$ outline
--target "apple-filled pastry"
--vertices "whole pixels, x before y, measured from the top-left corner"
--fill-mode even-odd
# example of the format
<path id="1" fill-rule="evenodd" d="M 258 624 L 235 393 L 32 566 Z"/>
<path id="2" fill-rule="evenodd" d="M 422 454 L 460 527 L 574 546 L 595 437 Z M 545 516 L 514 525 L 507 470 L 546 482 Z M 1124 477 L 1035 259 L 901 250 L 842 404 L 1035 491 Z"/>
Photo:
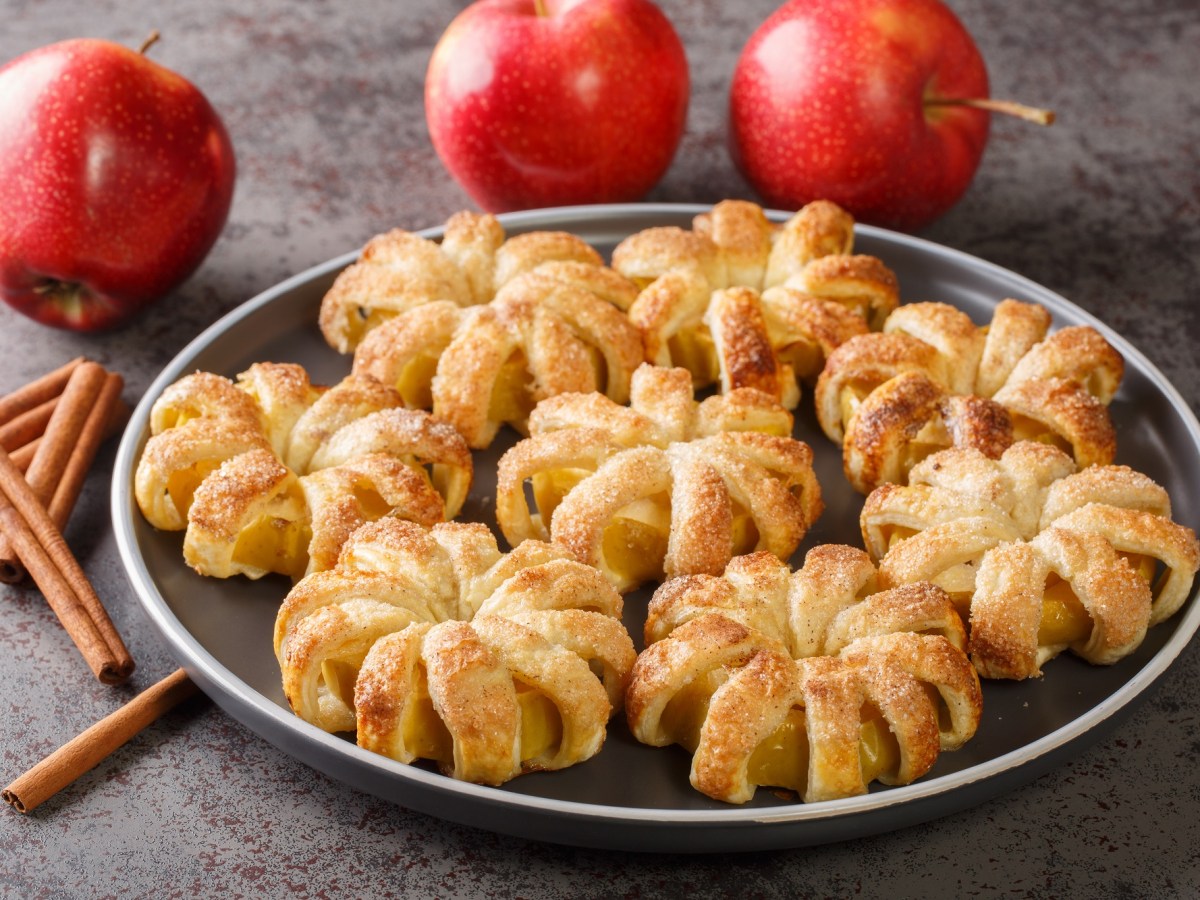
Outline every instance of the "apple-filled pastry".
<path id="1" fill-rule="evenodd" d="M 695 217 L 691 230 L 673 226 L 652 227 L 627 237 L 613 252 L 613 266 L 641 289 L 628 314 L 642 332 L 647 360 L 663 366 L 687 367 L 699 387 L 754 387 L 772 394 L 790 408 L 799 401 L 799 383 L 815 380 L 828 353 L 852 336 L 879 326 L 900 301 L 896 277 L 878 258 L 853 253 L 853 219 L 828 200 L 810 203 L 781 225 L 769 221 L 761 207 L 746 201 L 728 200 Z"/>
<path id="2" fill-rule="evenodd" d="M 498 463 L 496 518 L 510 545 L 529 539 L 551 540 L 570 549 L 582 561 L 598 567 L 621 592 L 669 576 L 702 572 L 719 573 L 734 555 L 764 549 L 783 559 L 791 555 L 823 508 L 809 446 L 791 437 L 792 415 L 771 397 L 748 388 L 695 401 L 690 373 L 681 368 L 667 369 L 645 364 L 634 373 L 630 406 L 621 406 L 598 394 L 567 394 L 541 402 L 530 417 L 530 436 L 506 451 Z"/>
<path id="3" fill-rule="evenodd" d="M 872 781 L 904 785 L 926 774 L 943 750 L 957 749 L 975 734 L 983 703 L 979 680 L 965 653 L 965 629 L 948 596 L 928 582 L 879 591 L 873 566 L 864 551 L 844 545 L 819 545 L 808 552 L 802 567 L 794 571 L 774 556 L 761 552 L 733 559 L 722 575 L 685 576 L 668 580 L 656 591 L 648 609 L 644 649 L 634 666 L 626 698 L 626 715 L 635 738 L 654 747 L 678 744 L 692 754 L 690 783 L 714 799 L 740 804 L 751 799 L 759 786 L 791 790 L 810 803 L 864 794 Z"/>
<path id="4" fill-rule="evenodd" d="M 587 280 L 562 278 L 541 266 L 507 280 L 488 304 L 463 308 L 448 300 L 426 303 L 399 314 L 367 335 L 354 353 L 353 371 L 371 376 L 397 389 L 409 408 L 427 409 L 455 426 L 473 448 L 486 448 L 505 423 L 524 433 L 529 412 L 542 399 L 566 392 L 601 392 L 618 403 L 628 402 L 631 373 L 643 360 L 641 337 L 623 311 L 602 294 L 589 290 Z"/>
<path id="5" fill-rule="evenodd" d="M 135 498 L 145 518 L 158 530 L 184 531 L 184 559 L 201 574 L 225 578 L 239 573 L 255 579 L 273 571 L 297 578 L 306 572 L 332 567 L 345 538 L 361 523 L 386 515 L 399 516 L 428 525 L 456 516 L 467 496 L 474 471 L 469 449 L 455 429 L 424 412 L 405 409 L 395 391 L 369 378 L 351 375 L 329 388 L 315 387 L 302 367 L 292 364 L 256 363 L 234 381 L 212 373 L 196 372 L 169 386 L 151 407 L 150 436 L 135 469 Z"/>
<path id="6" fill-rule="evenodd" d="M 587 760 L 601 749 L 611 715 L 621 707 L 636 650 L 621 620 L 622 598 L 597 571 L 576 561 L 562 548 L 532 540 L 502 555 L 490 530 L 480 523 L 443 523 L 427 529 L 400 519 L 386 518 L 361 526 L 345 543 L 335 568 L 307 575 L 294 586 L 277 613 L 274 642 L 286 696 L 296 714 L 326 732 L 355 731 L 359 746 L 406 763 L 431 759 L 445 774 L 475 783 L 500 784 L 528 771 L 560 769 Z"/>
<path id="7" fill-rule="evenodd" d="M 1119 386 L 1125 368 L 1122 358 L 1099 332 L 1089 326 L 1068 326 L 1048 335 L 1051 315 L 1042 306 L 1008 299 L 998 304 L 988 326 L 977 327 L 965 313 L 944 303 L 909 303 L 889 315 L 881 332 L 852 337 L 829 355 L 815 387 L 816 414 L 824 434 L 842 447 L 844 473 L 856 489 L 865 494 L 882 483 L 904 483 L 912 466 L 931 453 L 949 447 L 970 447 L 994 457 L 1015 441 L 1035 440 L 1061 447 L 1081 466 L 1112 463 L 1117 446 L 1107 406 Z"/>
<path id="8" fill-rule="evenodd" d="M 881 485 L 866 498 L 860 519 L 865 546 L 879 567 L 878 579 L 882 588 L 926 580 L 945 589 L 969 625 L 971 656 L 981 676 L 1018 679 L 1040 676 L 1043 663 L 1067 650 L 1094 664 L 1110 664 L 1127 656 L 1141 644 L 1148 628 L 1173 615 L 1187 598 L 1200 562 L 1200 545 L 1193 530 L 1173 521 L 1167 492 L 1145 475 L 1121 465 L 1099 465 L 1079 469 L 1065 452 L 1047 444 L 1020 441 L 994 460 L 973 449 L 949 449 L 931 455 L 912 469 L 907 486 Z"/>
<path id="9" fill-rule="evenodd" d="M 357 260 L 340 273 L 322 300 L 318 323 L 329 345 L 343 353 L 352 352 L 370 331 L 396 315 L 431 301 L 448 301 L 462 308 L 489 302 L 508 281 L 536 269 L 545 278 L 572 284 L 623 310 L 631 305 L 637 292 L 630 282 L 605 266 L 599 253 L 579 237 L 563 231 L 538 231 L 507 237 L 502 225 L 493 215 L 462 211 L 448 219 L 440 242 L 398 228 L 373 237 L 364 247 Z"/>

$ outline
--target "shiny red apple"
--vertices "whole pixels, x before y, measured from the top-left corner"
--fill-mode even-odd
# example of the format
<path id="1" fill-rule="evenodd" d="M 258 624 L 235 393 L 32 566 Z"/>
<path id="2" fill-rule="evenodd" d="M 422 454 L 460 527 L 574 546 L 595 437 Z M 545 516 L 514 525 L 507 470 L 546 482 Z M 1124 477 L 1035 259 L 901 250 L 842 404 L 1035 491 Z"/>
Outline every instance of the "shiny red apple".
<path id="1" fill-rule="evenodd" d="M 47 325 L 88 332 L 121 324 L 148 304 L 170 293 L 203 261 L 222 229 L 231 204 L 236 165 L 230 140 L 218 115 L 196 86 L 137 51 L 104 40 L 78 39 L 49 45 L 16 58 L 0 69 L 0 296 L 14 308 Z"/>
<path id="2" fill-rule="evenodd" d="M 663 176 L 672 159 L 684 129 L 689 91 L 689 73 L 684 49 L 671 23 L 650 0 L 479 0 L 456 17 L 435 47 L 427 72 L 425 88 L 426 118 L 435 149 L 446 168 L 480 207 L 493 211 L 571 204 L 628 201 L 641 197 Z"/>
<path id="3" fill-rule="evenodd" d="M 737 166 L 768 204 L 790 210 L 818 198 L 834 200 L 860 221 L 909 231 L 917 230 L 947 211 L 964 194 L 978 167 L 988 139 L 989 113 L 960 103 L 988 98 L 989 83 L 984 61 L 968 31 L 940 0 L 790 0 L 773 13 L 750 38 L 737 63 L 731 87 L 730 113 L 732 149 Z"/>

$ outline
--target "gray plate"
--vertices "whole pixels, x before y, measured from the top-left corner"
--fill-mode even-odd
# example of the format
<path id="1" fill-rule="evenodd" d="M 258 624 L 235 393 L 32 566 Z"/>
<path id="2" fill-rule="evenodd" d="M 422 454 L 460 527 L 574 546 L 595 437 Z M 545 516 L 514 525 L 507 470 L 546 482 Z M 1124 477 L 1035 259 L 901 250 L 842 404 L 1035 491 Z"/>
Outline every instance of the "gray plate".
<path id="1" fill-rule="evenodd" d="M 353 252 L 294 277 L 244 304 L 201 334 L 159 376 L 136 409 L 120 446 L 113 482 L 113 515 L 120 552 L 140 602 L 187 672 L 227 713 L 298 760 L 363 791 L 445 819 L 524 837 L 600 848 L 688 852 L 767 849 L 830 842 L 903 827 L 973 806 L 1042 774 L 1112 728 L 1174 660 L 1200 624 L 1200 604 L 1192 597 L 1181 613 L 1153 630 L 1137 653 L 1111 668 L 1092 667 L 1068 656 L 1049 663 L 1044 679 L 1025 683 L 987 683 L 984 719 L 975 738 L 957 752 L 943 754 L 930 774 L 912 786 L 874 789 L 862 797 L 805 805 L 763 790 L 746 806 L 734 807 L 707 799 L 688 786 L 688 756 L 676 748 L 652 749 L 635 743 L 618 717 L 603 751 L 591 761 L 562 772 L 524 776 L 500 789 L 460 783 L 424 767 L 402 765 L 318 730 L 292 714 L 282 694 L 271 642 L 275 611 L 289 584 L 279 579 L 221 581 L 197 577 L 181 561 L 181 535 L 157 533 L 143 521 L 133 500 L 133 472 L 147 433 L 150 405 L 166 386 L 196 368 L 234 376 L 256 361 L 294 361 L 307 366 L 315 382 L 334 383 L 348 371 L 349 361 L 327 348 L 315 325 L 320 299 L 338 272 L 357 256 Z M 1136 349 L 1079 308 L 1018 275 L 956 251 L 879 229 L 858 228 L 858 251 L 881 257 L 899 276 L 904 300 L 935 299 L 953 303 L 984 324 L 996 302 L 1007 296 L 1043 304 L 1053 312 L 1056 325 L 1089 324 L 1099 328 L 1126 358 L 1127 376 L 1112 406 L 1122 461 L 1143 471 L 1169 490 L 1178 520 L 1194 528 L 1200 523 L 1200 499 L 1185 483 L 1200 463 L 1200 427 L 1179 394 Z M 536 211 L 501 217 L 509 234 L 536 229 L 570 229 L 607 253 L 622 236 L 655 224 L 687 224 L 705 206 L 623 205 Z M 840 454 L 819 432 L 807 396 L 797 417 L 796 435 L 813 445 L 828 508 L 795 557 L 819 542 L 861 543 L 857 522 L 862 498 L 849 489 L 840 471 Z M 495 524 L 488 501 L 494 496 L 495 461 L 512 440 L 504 435 L 490 450 L 476 456 L 477 477 L 464 517 Z M 627 625 L 639 636 L 647 592 L 627 597 Z"/>

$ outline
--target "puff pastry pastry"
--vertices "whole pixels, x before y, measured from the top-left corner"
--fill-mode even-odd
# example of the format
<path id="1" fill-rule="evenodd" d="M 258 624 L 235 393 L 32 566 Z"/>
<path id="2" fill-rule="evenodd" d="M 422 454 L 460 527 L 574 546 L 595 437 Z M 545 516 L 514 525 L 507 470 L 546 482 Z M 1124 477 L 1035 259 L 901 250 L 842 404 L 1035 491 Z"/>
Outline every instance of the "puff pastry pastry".
<path id="1" fill-rule="evenodd" d="M 1042 307 L 1009 299 L 1000 302 L 988 327 L 977 327 L 963 312 L 941 303 L 912 303 L 889 314 L 882 332 L 852 337 L 830 353 L 815 387 L 816 413 L 824 434 L 843 447 L 843 467 L 850 482 L 863 494 L 885 482 L 904 483 L 912 466 L 928 454 L 947 447 L 973 448 L 994 457 L 1015 441 L 1036 439 L 1069 452 L 1079 466 L 1111 463 L 1115 455 L 1115 435 L 1107 409 L 1123 375 L 1123 359 L 1098 332 L 1087 326 L 1070 326 L 1047 336 L 1051 317 Z"/>
<path id="2" fill-rule="evenodd" d="M 365 376 L 351 375 L 329 389 L 314 387 L 301 366 L 259 362 L 240 375 L 237 382 L 209 373 L 196 372 L 171 385 L 151 407 L 151 434 L 135 471 L 135 496 L 144 516 L 156 529 L 185 530 L 184 559 L 202 574 L 225 578 L 239 573 L 255 579 L 271 572 L 293 576 L 332 565 L 346 536 L 363 522 L 386 515 L 401 516 L 428 525 L 455 516 L 465 500 L 474 473 L 469 449 L 455 429 L 423 412 L 402 409 L 396 392 Z"/>
<path id="3" fill-rule="evenodd" d="M 926 580 L 944 587 L 970 624 L 972 659 L 984 677 L 1018 679 L 1039 676 L 1043 663 L 1067 649 L 1097 665 L 1115 662 L 1139 647 L 1147 628 L 1174 614 L 1186 599 L 1200 564 L 1200 548 L 1193 530 L 1172 521 L 1167 493 L 1144 474 L 1116 464 L 1078 469 L 1066 453 L 1046 443 L 1018 442 L 993 461 L 975 450 L 959 449 L 937 452 L 912 469 L 909 486 L 881 485 L 866 498 L 860 519 L 865 545 L 879 565 L 879 581 L 884 587 Z"/>
<path id="4" fill-rule="evenodd" d="M 687 367 L 699 388 L 718 383 L 723 390 L 751 386 L 770 393 L 790 408 L 800 399 L 797 379 L 810 380 L 820 371 L 825 355 L 851 335 L 867 332 L 870 321 L 879 323 L 899 303 L 895 275 L 876 258 L 853 254 L 853 220 L 843 210 L 825 200 L 807 205 L 784 224 L 770 223 L 761 207 L 745 201 L 726 200 L 694 219 L 691 231 L 676 227 L 653 227 L 626 238 L 613 252 L 613 266 L 643 288 L 628 313 L 643 335 L 646 359 L 659 365 Z"/>
<path id="5" fill-rule="evenodd" d="M 429 529 L 389 517 L 361 527 L 346 540 L 335 568 L 309 575 L 295 585 L 278 612 L 274 641 L 286 696 L 297 715 L 327 731 L 355 731 L 360 746 L 406 763 L 431 759 L 449 776 L 475 782 L 498 785 L 524 772 L 560 769 L 588 759 L 601 748 L 610 716 L 620 707 L 636 653 L 621 620 L 622 598 L 596 571 L 575 561 L 565 549 L 530 541 L 508 554 L 501 554 L 490 531 L 482 524 L 444 523 Z"/>
<path id="6" fill-rule="evenodd" d="M 604 266 L 600 254 L 580 238 L 567 232 L 538 231 L 508 237 L 495 216 L 464 211 L 453 215 L 446 223 L 442 240 L 437 242 L 398 228 L 374 237 L 365 246 L 357 261 L 341 272 L 321 302 L 319 324 L 328 343 L 342 353 L 352 352 L 367 333 L 397 314 L 431 301 L 447 301 L 461 307 L 488 303 L 503 285 L 523 274 L 537 269 L 544 277 L 576 285 L 625 310 L 633 301 L 636 291 L 628 281 Z"/>
<path id="7" fill-rule="evenodd" d="M 863 551 L 842 545 L 815 546 L 795 573 L 770 554 L 758 553 L 732 560 L 723 576 L 691 576 L 665 581 L 651 601 L 646 628 L 647 647 L 635 664 L 626 700 L 627 717 L 636 739 L 654 746 L 679 744 L 692 753 L 690 781 L 701 792 L 725 802 L 746 803 L 759 785 L 794 790 L 809 802 L 864 794 L 870 781 L 904 785 L 926 774 L 942 750 L 957 749 L 976 732 L 983 704 L 978 677 L 964 653 L 964 626 L 944 593 L 929 583 L 876 592 L 873 566 Z"/>
<path id="8" fill-rule="evenodd" d="M 686 573 L 720 572 L 734 555 L 764 548 L 784 559 L 792 553 L 822 509 L 820 489 L 812 469 L 812 449 L 791 437 L 791 416 L 767 396 L 745 389 L 695 402 L 687 370 L 643 366 L 634 374 L 632 407 L 623 408 L 596 394 L 563 395 L 538 406 L 530 420 L 531 436 L 508 450 L 499 461 L 496 514 L 503 533 L 513 546 L 530 537 L 566 545 L 580 560 L 600 568 L 619 590 L 626 591 L 645 581 Z M 530 511 L 527 482 L 536 512 Z"/>
<path id="9" fill-rule="evenodd" d="M 609 301 L 571 282 L 556 279 L 539 267 L 508 281 L 489 304 L 463 309 L 447 301 L 426 304 L 400 314 L 368 335 L 355 352 L 354 369 L 397 389 L 409 408 L 431 409 L 435 415 L 452 423 L 475 449 L 487 447 L 505 422 L 524 433 L 529 413 L 539 400 L 562 393 L 599 391 L 619 403 L 628 401 L 631 373 L 642 361 L 641 338 L 623 312 Z"/>

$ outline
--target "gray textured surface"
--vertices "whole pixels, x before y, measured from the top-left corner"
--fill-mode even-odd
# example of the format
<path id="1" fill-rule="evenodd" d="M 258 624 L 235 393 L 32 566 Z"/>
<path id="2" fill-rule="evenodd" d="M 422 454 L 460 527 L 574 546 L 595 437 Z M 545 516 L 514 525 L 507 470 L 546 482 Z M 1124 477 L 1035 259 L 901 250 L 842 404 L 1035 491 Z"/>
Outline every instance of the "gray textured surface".
<path id="1" fill-rule="evenodd" d="M 200 700 L 169 716 L 28 818 L 0 810 L 0 892 L 12 896 L 338 896 L 545 897 L 728 894 L 740 896 L 1193 896 L 1200 891 L 1200 687 L 1200 651 L 1183 654 L 1142 708 L 1113 735 L 1071 763 L 998 800 L 921 828 L 805 851 L 697 858 L 614 854 L 525 842 L 458 827 L 375 800 L 311 772 Z M 155 57 L 198 83 L 224 115 L 238 150 L 241 172 L 230 225 L 202 269 L 176 294 L 124 331 L 96 338 L 52 332 L 0 309 L 0 389 L 8 389 L 82 352 L 125 374 L 131 402 L 189 338 L 224 312 L 285 276 L 353 248 L 386 227 L 436 224 L 469 201 L 444 175 L 428 144 L 420 105 L 422 72 L 432 45 L 460 3 L 259 3 L 135 2 L 10 2 L 1 3 L 0 60 L 54 40 L 85 34 L 136 44 L 151 26 L 165 32 Z M 1061 293 L 1122 331 L 1170 378 L 1193 406 L 1200 397 L 1196 287 L 1200 282 L 1200 53 L 1200 13 L 1191 2 L 953 2 L 989 61 L 994 93 L 1055 107 L 1061 119 L 1051 130 L 998 121 L 981 171 L 965 200 L 924 235 L 1010 268 Z M 108 445 L 66 532 L 140 665 L 131 686 L 115 690 L 93 682 L 39 594 L 29 589 L 0 588 L 0 675 L 7 690 L 0 708 L 0 780 L 6 781 L 175 666 L 128 592 L 108 527 Z M 689 128 L 675 163 L 650 200 L 707 201 L 749 194 L 724 154 L 724 91 L 737 51 L 773 1 L 663 0 L 689 50 L 694 83 Z"/>

